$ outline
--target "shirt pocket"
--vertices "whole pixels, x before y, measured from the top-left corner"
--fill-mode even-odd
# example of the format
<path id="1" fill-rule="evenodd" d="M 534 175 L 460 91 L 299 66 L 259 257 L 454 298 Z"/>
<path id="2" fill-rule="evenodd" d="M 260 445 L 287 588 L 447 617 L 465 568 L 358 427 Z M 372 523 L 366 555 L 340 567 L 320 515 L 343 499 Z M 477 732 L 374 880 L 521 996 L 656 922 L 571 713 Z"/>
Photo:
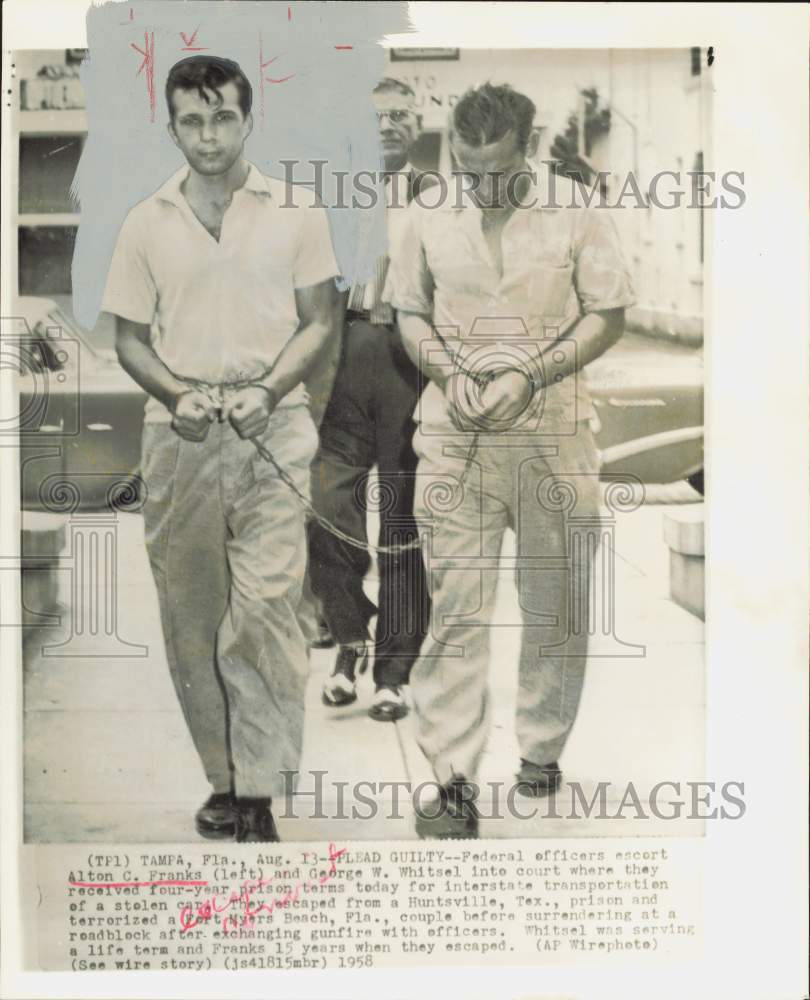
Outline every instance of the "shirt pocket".
<path id="1" fill-rule="evenodd" d="M 538 319 L 564 316 L 570 299 L 573 286 L 573 265 L 555 266 L 540 264 L 532 268 L 528 284 L 528 300 L 531 316 Z"/>

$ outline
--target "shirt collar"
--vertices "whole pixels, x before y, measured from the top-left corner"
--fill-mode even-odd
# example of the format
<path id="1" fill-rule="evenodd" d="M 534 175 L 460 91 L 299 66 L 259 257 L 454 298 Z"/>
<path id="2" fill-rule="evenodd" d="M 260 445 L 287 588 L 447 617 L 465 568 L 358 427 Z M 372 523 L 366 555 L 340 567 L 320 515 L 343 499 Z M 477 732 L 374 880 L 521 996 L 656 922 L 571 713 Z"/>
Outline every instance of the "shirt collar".
<path id="1" fill-rule="evenodd" d="M 414 172 L 414 166 L 408 161 L 398 170 L 388 173 L 384 176 L 387 182 L 391 177 L 398 176 L 407 176 L 409 179 Z"/>
<path id="2" fill-rule="evenodd" d="M 155 196 L 161 200 L 179 206 L 183 197 L 181 189 L 182 185 L 189 175 L 190 167 L 186 164 L 168 179 L 158 190 Z M 244 185 L 236 191 L 243 190 L 250 191 L 258 195 L 265 195 L 272 198 L 267 179 L 256 166 L 248 161 L 248 172 Z"/>
<path id="3" fill-rule="evenodd" d="M 404 183 L 408 184 L 412 183 L 415 172 L 411 162 L 406 162 L 401 169 L 383 175 L 384 188 L 389 189 L 395 180 L 398 186 Z"/>

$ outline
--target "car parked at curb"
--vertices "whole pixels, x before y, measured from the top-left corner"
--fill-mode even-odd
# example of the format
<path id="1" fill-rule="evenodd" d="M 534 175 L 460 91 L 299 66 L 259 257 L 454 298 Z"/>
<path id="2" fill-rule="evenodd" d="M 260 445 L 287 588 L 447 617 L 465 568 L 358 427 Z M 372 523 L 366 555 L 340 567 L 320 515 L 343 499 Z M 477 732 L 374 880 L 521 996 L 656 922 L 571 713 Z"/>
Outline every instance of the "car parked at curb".
<path id="1" fill-rule="evenodd" d="M 2 340 L 4 356 L 14 358 L 19 372 L 21 468 L 21 503 L 25 510 L 102 510 L 131 496 L 133 503 L 140 457 L 140 442 L 146 393 L 122 370 L 112 347 L 102 347 L 51 298 L 20 297 Z"/>

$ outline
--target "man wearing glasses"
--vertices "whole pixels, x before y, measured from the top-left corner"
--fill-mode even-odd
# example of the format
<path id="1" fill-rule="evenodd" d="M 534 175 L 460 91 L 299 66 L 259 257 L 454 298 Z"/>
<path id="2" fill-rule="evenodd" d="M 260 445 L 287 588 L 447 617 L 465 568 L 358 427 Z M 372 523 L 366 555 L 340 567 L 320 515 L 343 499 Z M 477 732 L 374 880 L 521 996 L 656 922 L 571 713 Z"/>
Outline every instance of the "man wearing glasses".
<path id="1" fill-rule="evenodd" d="M 357 284 L 349 291 L 343 349 L 333 391 L 320 428 L 320 446 L 312 470 L 313 503 L 317 511 L 361 543 L 366 539 L 366 485 L 371 468 L 377 465 L 381 545 L 407 545 L 419 539 L 413 517 L 413 474 L 417 463 L 411 444 L 414 427 L 412 416 L 419 393 L 419 373 L 404 351 L 391 307 L 381 299 L 389 258 L 381 257 L 371 281 Z M 402 693 L 426 630 L 429 605 L 420 550 L 414 547 L 379 555 L 379 594 L 376 608 L 364 591 L 363 582 L 371 563 L 367 550 L 343 542 L 312 521 L 309 532 L 311 586 L 329 629 L 339 646 L 335 668 L 323 687 L 323 702 L 330 707 L 344 706 L 356 701 L 356 675 L 365 669 L 369 620 L 377 613 L 374 668 L 375 693 L 369 715 L 379 721 L 396 721 L 408 712 Z M 419 180 L 407 158 L 421 128 L 410 86 L 387 77 L 374 90 L 387 197 L 389 238 L 407 204 L 420 192 Z"/>

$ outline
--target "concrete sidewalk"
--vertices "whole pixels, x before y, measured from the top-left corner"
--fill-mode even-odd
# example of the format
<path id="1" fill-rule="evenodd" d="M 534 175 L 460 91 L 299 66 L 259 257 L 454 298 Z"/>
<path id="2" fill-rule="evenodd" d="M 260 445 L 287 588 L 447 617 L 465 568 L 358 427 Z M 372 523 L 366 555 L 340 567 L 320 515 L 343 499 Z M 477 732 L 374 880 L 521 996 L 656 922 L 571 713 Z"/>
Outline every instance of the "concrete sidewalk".
<path id="1" fill-rule="evenodd" d="M 71 569 L 60 569 L 60 594 L 65 607 L 61 627 L 39 632 L 27 645 L 25 660 L 25 837 L 28 842 L 196 842 L 193 814 L 209 791 L 179 709 L 166 665 L 155 593 L 144 548 L 142 519 L 136 515 L 117 515 L 118 635 L 126 642 L 146 646 L 146 656 L 120 656 L 89 640 L 82 655 L 69 658 L 42 647 L 65 641 L 71 635 Z M 616 580 L 615 633 L 595 637 L 580 713 L 562 762 L 567 780 L 578 782 L 589 799 L 599 781 L 612 782 L 608 801 L 617 804 L 629 780 L 635 783 L 642 798 L 656 782 L 698 780 L 704 777 L 704 625 L 668 598 L 668 553 L 662 533 L 663 506 L 649 506 L 617 517 L 614 551 Z M 328 788 L 324 810 L 331 818 L 318 818 L 312 796 L 296 799 L 296 818 L 279 818 L 283 840 L 404 840 L 416 838 L 411 797 L 385 790 L 374 809 L 368 784 L 356 800 L 349 790 L 357 782 L 431 782 L 432 774 L 416 743 L 413 716 L 394 724 L 371 721 L 366 714 L 373 689 L 370 672 L 360 680 L 358 703 L 335 711 L 321 705 L 320 688 L 333 663 L 334 651 L 313 651 L 299 792 L 314 791 L 320 771 Z M 480 781 L 512 784 L 519 757 L 513 732 L 519 612 L 510 572 L 500 578 L 497 617 L 499 636 L 491 668 L 495 721 Z M 586 836 L 636 834 L 692 835 L 701 832 L 694 822 L 633 819 L 633 809 L 625 810 L 626 820 L 566 819 L 572 797 L 565 785 L 558 795 L 560 819 L 545 818 L 546 805 L 533 820 L 510 815 L 481 821 L 482 837 Z M 518 798 L 519 809 L 531 812 L 537 802 Z"/>

